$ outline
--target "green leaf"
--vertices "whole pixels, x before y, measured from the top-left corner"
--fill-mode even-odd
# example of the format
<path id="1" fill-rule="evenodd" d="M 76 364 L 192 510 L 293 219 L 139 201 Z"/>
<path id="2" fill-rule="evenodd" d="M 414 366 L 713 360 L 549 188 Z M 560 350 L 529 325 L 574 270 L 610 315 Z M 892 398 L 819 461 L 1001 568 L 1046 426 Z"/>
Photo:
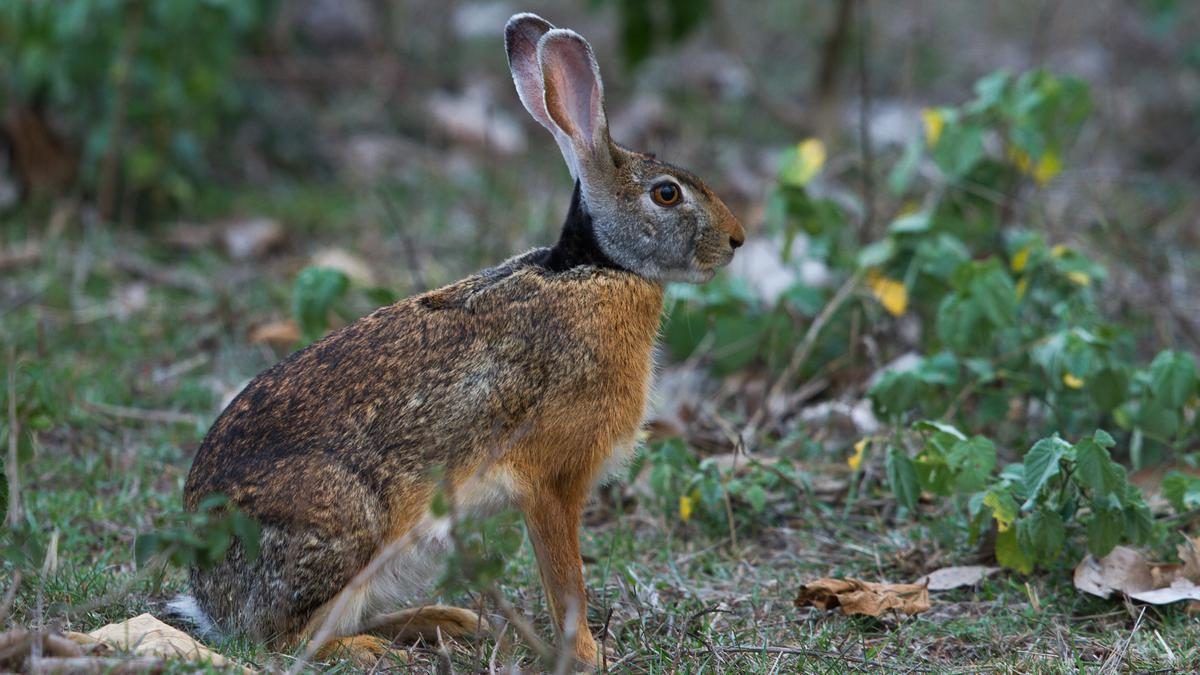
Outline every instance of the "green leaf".
<path id="1" fill-rule="evenodd" d="M 1127 496 L 1127 501 L 1135 504 L 1124 510 L 1125 522 L 1124 535 L 1126 540 L 1132 543 L 1139 544 L 1150 542 L 1154 531 L 1154 518 L 1149 508 L 1142 499 L 1135 486 L 1129 485 L 1130 491 L 1136 495 Z"/>
<path id="2" fill-rule="evenodd" d="M 895 242 L 889 237 L 864 246 L 858 253 L 857 260 L 859 267 L 864 269 L 880 266 L 889 261 L 895 253 Z"/>
<path id="3" fill-rule="evenodd" d="M 1094 497 L 1104 497 L 1115 493 L 1123 499 L 1126 479 L 1124 468 L 1114 462 L 1108 450 L 1094 439 L 1084 439 L 1075 444 L 1076 462 L 1076 471 L 1073 478 L 1092 492 Z"/>
<path id="4" fill-rule="evenodd" d="M 1188 475 L 1174 469 L 1166 475 L 1161 484 L 1161 490 L 1163 495 L 1168 501 L 1176 512 L 1181 513 L 1195 509 L 1200 508 L 1200 477 Z"/>
<path id="5" fill-rule="evenodd" d="M 971 171 L 984 156 L 983 137 L 983 130 L 976 125 L 948 121 L 932 153 L 934 161 L 947 178 L 954 180 L 961 178 Z"/>
<path id="6" fill-rule="evenodd" d="M 931 219 L 929 213 L 919 212 L 900 217 L 888 226 L 888 231 L 895 234 L 917 234 L 929 231 L 931 227 Z"/>
<path id="7" fill-rule="evenodd" d="M 1167 408 L 1179 408 L 1191 397 L 1197 386 L 1197 368 L 1194 358 L 1189 353 L 1169 350 L 1159 353 L 1151 364 L 1149 370 L 1154 398 Z"/>
<path id="8" fill-rule="evenodd" d="M 996 465 L 996 449 L 991 440 L 981 436 L 975 436 L 968 440 L 960 441 L 954 445 L 947 457 L 948 464 L 955 473 L 955 489 L 961 493 L 975 493 L 986 485 Z"/>
<path id="9" fill-rule="evenodd" d="M 1125 529 L 1125 519 L 1122 512 L 1094 502 L 1093 507 L 1093 514 L 1087 528 L 1088 549 L 1096 558 L 1100 558 L 1108 554 L 1118 544 Z"/>
<path id="10" fill-rule="evenodd" d="M 950 424 L 934 420 L 921 420 L 914 423 L 913 428 L 922 431 L 936 431 L 948 434 L 959 440 L 966 441 L 968 437 L 961 432 L 958 428 Z"/>
<path id="11" fill-rule="evenodd" d="M 1018 523 L 1018 539 L 1023 549 L 1040 561 L 1048 561 L 1054 559 L 1061 551 L 1066 540 L 1066 530 L 1062 516 L 1057 512 L 1043 508 L 1039 508 Z"/>
<path id="12" fill-rule="evenodd" d="M 139 566 L 143 566 L 157 553 L 161 550 L 162 540 L 157 534 L 141 534 L 136 537 L 134 546 L 135 560 Z"/>
<path id="13" fill-rule="evenodd" d="M 256 521 L 242 513 L 236 511 L 233 515 L 232 526 L 233 532 L 238 538 L 242 544 L 246 558 L 250 562 L 256 561 L 261 550 L 261 528 Z"/>
<path id="14" fill-rule="evenodd" d="M 1014 286 L 1010 277 L 994 259 L 982 264 L 970 283 L 970 295 L 978 304 L 982 312 L 994 326 L 1004 326 L 1010 324 L 1015 317 L 1017 302 Z"/>
<path id="15" fill-rule="evenodd" d="M 901 450 L 893 446 L 889 448 L 886 464 L 886 470 L 890 486 L 899 503 L 910 510 L 915 510 L 920 494 L 920 488 L 917 473 L 911 458 Z"/>
<path id="16" fill-rule="evenodd" d="M 1051 437 L 1039 440 L 1024 457 L 1025 486 L 1028 500 L 1024 506 L 1025 510 L 1032 508 L 1036 499 L 1047 482 L 1060 473 L 1060 462 L 1071 448 L 1070 444 L 1056 435 Z"/>
<path id="17" fill-rule="evenodd" d="M 1090 376 L 1087 382 L 1087 390 L 1093 401 L 1100 410 L 1108 412 L 1119 406 L 1128 398 L 1129 380 L 1127 373 L 1123 369 L 1116 367 L 1102 369 Z"/>
<path id="18" fill-rule="evenodd" d="M 903 154 L 890 173 L 888 179 L 888 185 L 891 192 L 895 195 L 903 195 L 910 187 L 922 154 L 923 144 L 919 139 L 913 139 L 907 144 Z"/>
<path id="19" fill-rule="evenodd" d="M 765 507 L 767 499 L 767 495 L 764 489 L 761 485 L 753 484 L 743 492 L 742 496 L 747 502 L 755 513 L 761 513 Z"/>
<path id="20" fill-rule="evenodd" d="M 895 371 L 886 371 L 869 393 L 877 413 L 885 416 L 894 417 L 904 413 L 915 405 L 920 389 L 920 382 L 912 371 L 899 372 Z"/>
<path id="21" fill-rule="evenodd" d="M 310 342 L 320 337 L 328 329 L 328 314 L 334 302 L 344 295 L 349 285 L 349 280 L 343 272 L 332 268 L 308 267 L 301 271 L 295 282 L 293 290 L 293 312 L 305 341 Z"/>

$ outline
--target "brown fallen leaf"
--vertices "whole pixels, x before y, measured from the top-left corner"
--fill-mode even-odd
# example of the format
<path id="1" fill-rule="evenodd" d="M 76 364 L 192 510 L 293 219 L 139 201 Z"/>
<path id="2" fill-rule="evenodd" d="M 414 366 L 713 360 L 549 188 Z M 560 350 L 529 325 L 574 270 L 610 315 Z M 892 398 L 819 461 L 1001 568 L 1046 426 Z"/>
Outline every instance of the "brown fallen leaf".
<path id="1" fill-rule="evenodd" d="M 1107 599 L 1117 592 L 1139 601 L 1157 605 L 1178 602 L 1183 600 L 1200 601 L 1200 538 L 1190 538 L 1178 547 L 1178 554 L 1183 564 L 1152 563 L 1141 553 L 1131 548 L 1119 546 L 1099 561 L 1089 555 L 1075 568 L 1074 585 L 1081 591 Z"/>
<path id="2" fill-rule="evenodd" d="M 330 268 L 340 271 L 357 284 L 367 287 L 377 286 L 377 279 L 369 263 L 362 258 L 344 249 L 338 248 L 326 248 L 313 255 L 310 262 L 311 266 Z"/>
<path id="3" fill-rule="evenodd" d="M 258 325 L 251 329 L 247 339 L 249 343 L 254 344 L 264 343 L 279 349 L 290 349 L 296 346 L 301 337 L 298 326 L 294 320 L 280 320 Z"/>
<path id="4" fill-rule="evenodd" d="M 228 222 L 224 225 L 219 235 L 222 243 L 229 256 L 238 260 L 260 257 L 283 243 L 286 235 L 283 225 L 277 221 L 266 217 L 255 217 Z"/>
<path id="5" fill-rule="evenodd" d="M 802 585 L 794 603 L 797 607 L 812 606 L 822 609 L 841 608 L 845 615 L 856 615 L 879 616 L 889 610 L 896 610 L 912 616 L 928 610 L 931 605 L 927 586 L 918 584 L 896 584 L 868 582 L 856 579 L 822 578 L 810 583 Z"/>
<path id="6" fill-rule="evenodd" d="M 164 623 L 147 612 L 126 621 L 107 625 L 87 634 L 93 638 L 121 650 L 129 651 L 136 655 L 175 658 L 196 662 L 208 663 L 219 668 L 239 669 L 245 673 L 254 673 L 251 669 L 241 667 L 230 659 L 209 649 L 182 631 Z"/>
<path id="7" fill-rule="evenodd" d="M 969 566 L 957 566 L 941 568 L 917 579 L 914 584 L 927 586 L 929 591 L 941 591 L 979 584 L 983 579 L 999 571 L 998 567 L 975 565 Z"/>

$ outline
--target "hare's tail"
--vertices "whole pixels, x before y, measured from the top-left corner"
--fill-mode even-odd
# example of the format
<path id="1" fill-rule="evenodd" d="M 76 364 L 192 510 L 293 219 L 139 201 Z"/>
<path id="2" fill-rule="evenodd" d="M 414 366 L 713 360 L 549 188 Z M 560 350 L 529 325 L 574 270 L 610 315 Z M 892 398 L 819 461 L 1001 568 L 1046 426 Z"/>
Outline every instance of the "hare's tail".
<path id="1" fill-rule="evenodd" d="M 170 617 L 177 618 L 191 625 L 193 635 L 202 640 L 208 642 L 221 639 L 223 635 L 209 615 L 200 607 L 194 596 L 182 594 L 177 596 L 166 605 L 167 612 Z"/>

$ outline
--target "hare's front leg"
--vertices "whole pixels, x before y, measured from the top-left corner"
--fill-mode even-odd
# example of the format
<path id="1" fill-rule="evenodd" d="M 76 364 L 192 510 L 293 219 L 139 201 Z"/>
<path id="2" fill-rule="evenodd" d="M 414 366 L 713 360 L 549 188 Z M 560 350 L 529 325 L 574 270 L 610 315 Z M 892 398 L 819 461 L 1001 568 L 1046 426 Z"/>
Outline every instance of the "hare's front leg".
<path id="1" fill-rule="evenodd" d="M 587 623 L 587 600 L 579 543 L 581 516 L 587 493 L 586 489 L 575 490 L 569 485 L 546 485 L 528 499 L 523 510 L 555 628 L 560 640 L 571 640 L 576 659 L 585 664 L 592 665 L 597 663 L 597 647 Z"/>

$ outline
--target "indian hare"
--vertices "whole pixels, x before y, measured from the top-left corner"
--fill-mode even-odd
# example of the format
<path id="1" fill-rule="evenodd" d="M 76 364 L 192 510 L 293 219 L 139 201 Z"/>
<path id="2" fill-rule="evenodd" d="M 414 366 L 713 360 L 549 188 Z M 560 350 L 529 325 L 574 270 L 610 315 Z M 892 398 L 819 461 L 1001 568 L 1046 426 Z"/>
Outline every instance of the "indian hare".
<path id="1" fill-rule="evenodd" d="M 709 281 L 744 241 L 744 228 L 711 189 L 689 172 L 617 145 L 609 137 L 600 75 L 591 47 L 582 37 L 531 14 L 517 14 L 505 27 L 505 44 L 515 87 L 526 110 L 553 135 L 576 183 L 560 238 L 553 247 L 534 249 L 461 281 L 387 306 L 292 355 L 255 378 L 216 420 L 196 456 L 185 486 L 185 506 L 193 510 L 207 496 L 220 493 L 262 524 L 261 553 L 252 561 L 237 542 L 216 566 L 189 571 L 193 596 L 180 601 L 203 628 L 248 635 L 281 650 L 311 639 L 327 619 L 337 628 L 321 654 L 340 649 L 362 658 L 380 654 L 397 635 L 473 633 L 478 618 L 466 610 L 438 606 L 395 612 L 424 596 L 448 547 L 448 519 L 431 514 L 430 501 L 444 487 L 464 519 L 511 507 L 523 513 L 555 627 L 583 664 L 596 663 L 597 647 L 587 623 L 586 596 L 579 542 L 581 513 L 593 485 L 631 454 L 651 389 L 652 358 L 666 281 Z M 402 551 L 363 583 L 350 583 L 385 547 L 403 541 Z M 336 617 L 330 618 L 336 598 L 349 586 Z"/>

